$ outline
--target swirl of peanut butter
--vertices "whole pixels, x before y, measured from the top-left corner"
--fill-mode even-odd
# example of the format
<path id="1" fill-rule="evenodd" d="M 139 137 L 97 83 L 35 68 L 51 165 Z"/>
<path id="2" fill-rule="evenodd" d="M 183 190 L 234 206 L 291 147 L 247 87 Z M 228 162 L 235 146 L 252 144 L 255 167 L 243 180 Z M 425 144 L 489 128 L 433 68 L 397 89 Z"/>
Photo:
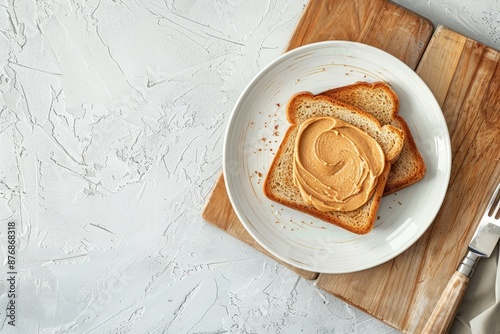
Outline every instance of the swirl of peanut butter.
<path id="1" fill-rule="evenodd" d="M 298 187 L 303 198 L 307 203 L 324 212 L 337 211 L 349 211 L 357 209 L 363 205 L 370 199 L 377 184 L 378 179 L 385 167 L 385 156 L 380 146 L 373 138 L 357 127 L 333 117 L 313 117 L 300 124 L 294 146 L 293 175 L 294 183 Z"/>

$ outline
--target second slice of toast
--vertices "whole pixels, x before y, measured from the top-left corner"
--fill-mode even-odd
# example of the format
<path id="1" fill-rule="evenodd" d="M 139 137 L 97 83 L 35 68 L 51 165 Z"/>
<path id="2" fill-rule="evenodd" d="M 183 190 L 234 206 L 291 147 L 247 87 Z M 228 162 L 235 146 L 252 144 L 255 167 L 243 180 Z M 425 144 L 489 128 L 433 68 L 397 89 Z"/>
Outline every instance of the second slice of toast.
<path id="1" fill-rule="evenodd" d="M 390 124 L 402 130 L 405 138 L 403 148 L 399 157 L 392 165 L 384 192 L 384 196 L 396 192 L 409 186 L 420 180 L 424 177 L 426 170 L 426 166 L 422 156 L 417 147 L 411 132 L 405 120 L 398 114 L 399 104 L 399 100 L 395 92 L 386 84 L 382 82 L 377 82 L 372 84 L 365 82 L 359 82 L 354 84 L 329 90 L 320 94 L 354 106 L 373 115 L 379 120 L 382 125 Z"/>

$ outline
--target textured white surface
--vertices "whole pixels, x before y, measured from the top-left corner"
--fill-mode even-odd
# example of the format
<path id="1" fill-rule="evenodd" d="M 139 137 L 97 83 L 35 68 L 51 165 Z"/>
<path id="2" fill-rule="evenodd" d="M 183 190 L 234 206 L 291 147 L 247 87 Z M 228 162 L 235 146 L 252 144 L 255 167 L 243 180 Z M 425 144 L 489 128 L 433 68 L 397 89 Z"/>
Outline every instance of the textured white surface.
<path id="1" fill-rule="evenodd" d="M 369 316 L 324 293 L 285 268 L 202 221 L 199 213 L 221 169 L 222 134 L 230 111 L 242 89 L 258 70 L 282 53 L 307 1 L 122 1 L 66 1 L 0 0 L 0 228 L 2 268 L 0 275 L 0 332 L 5 333 L 385 333 L 394 331 Z M 428 1 L 420 6 L 410 1 L 397 1 L 457 25 L 498 49 L 498 1 Z M 4 321 L 7 302 L 6 222 L 17 222 L 17 328 Z"/>

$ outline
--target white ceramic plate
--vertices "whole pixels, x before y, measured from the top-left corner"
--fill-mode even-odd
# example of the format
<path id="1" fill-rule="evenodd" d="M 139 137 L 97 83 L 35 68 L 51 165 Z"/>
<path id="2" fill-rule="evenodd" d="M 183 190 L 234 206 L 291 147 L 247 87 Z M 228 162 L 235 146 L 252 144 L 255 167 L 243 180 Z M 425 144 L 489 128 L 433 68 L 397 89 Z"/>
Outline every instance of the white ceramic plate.
<path id="1" fill-rule="evenodd" d="M 330 41 L 307 45 L 284 54 L 261 71 L 248 85 L 235 105 L 225 135 L 223 164 L 226 186 L 231 203 L 241 222 L 256 241 L 276 257 L 296 267 L 315 272 L 330 273 L 346 273 L 366 269 L 388 261 L 407 249 L 425 232 L 435 217 L 442 203 L 449 183 L 451 164 L 451 149 L 448 131 L 442 112 L 432 93 L 416 73 L 398 59 L 383 51 L 364 44 L 342 41 Z M 263 195 L 262 186 L 269 167 L 289 125 L 286 119 L 285 110 L 287 102 L 292 95 L 301 91 L 309 91 L 315 94 L 335 87 L 351 84 L 357 81 L 384 81 L 390 84 L 400 98 L 400 113 L 408 123 L 418 147 L 426 162 L 427 172 L 423 180 L 397 193 L 383 198 L 374 229 L 366 235 L 360 236 L 271 201 Z"/>

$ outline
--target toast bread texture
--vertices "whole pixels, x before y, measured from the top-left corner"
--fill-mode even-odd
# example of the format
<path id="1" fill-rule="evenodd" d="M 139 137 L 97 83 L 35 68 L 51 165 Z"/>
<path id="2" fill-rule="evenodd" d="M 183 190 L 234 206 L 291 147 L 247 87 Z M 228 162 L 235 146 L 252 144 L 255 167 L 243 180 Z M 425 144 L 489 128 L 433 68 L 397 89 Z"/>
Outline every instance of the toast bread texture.
<path id="1" fill-rule="evenodd" d="M 326 96 L 353 106 L 371 114 L 377 118 L 382 125 L 391 124 L 404 132 L 404 143 L 403 148 L 399 157 L 392 165 L 384 192 L 384 196 L 394 193 L 407 187 L 415 183 L 424 177 L 426 170 L 426 166 L 422 156 L 417 147 L 411 132 L 405 120 L 398 114 L 399 108 L 399 100 L 397 95 L 388 84 L 381 82 L 370 83 L 364 82 L 359 82 L 354 84 L 329 90 L 319 94 Z"/>
<path id="2" fill-rule="evenodd" d="M 404 132 L 391 125 L 383 125 L 372 115 L 347 104 L 337 101 L 326 96 L 315 96 L 309 92 L 302 92 L 293 96 L 287 104 L 287 118 L 291 125 L 287 131 L 270 167 L 263 186 L 264 193 L 269 199 L 338 226 L 356 234 L 365 234 L 371 231 L 377 218 L 377 213 L 391 167 L 391 161 L 396 161 L 403 147 L 404 139 Z M 299 190 L 295 185 L 293 179 L 293 163 L 294 145 L 299 124 L 310 117 L 332 116 L 356 126 L 369 134 L 379 143 L 386 157 L 385 167 L 379 178 L 372 197 L 362 206 L 356 210 L 324 212 L 315 208 L 304 201 Z"/>

